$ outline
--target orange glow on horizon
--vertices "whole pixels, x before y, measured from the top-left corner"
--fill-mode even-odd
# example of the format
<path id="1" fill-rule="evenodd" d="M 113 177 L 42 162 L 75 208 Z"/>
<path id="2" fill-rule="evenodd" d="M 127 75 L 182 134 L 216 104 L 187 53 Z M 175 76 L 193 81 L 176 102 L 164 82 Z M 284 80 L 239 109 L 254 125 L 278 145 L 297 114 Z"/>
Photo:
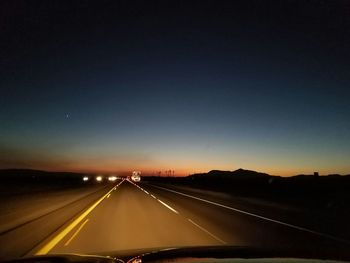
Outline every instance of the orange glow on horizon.
<path id="1" fill-rule="evenodd" d="M 136 169 L 141 171 L 143 175 L 152 176 L 158 176 L 161 171 L 160 176 L 173 176 L 173 174 L 169 175 L 165 172 L 169 170 L 163 167 L 159 168 L 154 168 L 152 169 L 148 167 L 143 169 L 142 167 L 138 167 L 127 169 L 128 168 L 108 167 L 98 167 L 98 168 L 78 166 L 61 166 L 41 165 L 36 166 L 24 167 L 18 167 L 21 169 L 33 169 L 49 171 L 54 172 L 70 172 L 85 173 L 102 174 L 106 174 L 127 175 L 132 173 L 132 171 Z M 313 174 L 314 171 L 309 170 L 311 169 L 275 169 L 277 168 L 269 169 L 258 169 L 242 167 L 238 167 L 233 169 L 227 169 L 215 167 L 212 169 L 207 169 L 193 168 L 189 169 L 181 168 L 176 168 L 170 170 L 174 171 L 174 176 L 187 176 L 193 174 L 202 173 L 206 173 L 212 170 L 233 171 L 240 169 L 251 170 L 263 173 L 266 173 L 270 175 L 286 177 L 293 176 L 301 174 Z M 316 171 L 320 172 L 320 175 L 325 175 L 330 174 L 333 172 L 323 171 Z"/>

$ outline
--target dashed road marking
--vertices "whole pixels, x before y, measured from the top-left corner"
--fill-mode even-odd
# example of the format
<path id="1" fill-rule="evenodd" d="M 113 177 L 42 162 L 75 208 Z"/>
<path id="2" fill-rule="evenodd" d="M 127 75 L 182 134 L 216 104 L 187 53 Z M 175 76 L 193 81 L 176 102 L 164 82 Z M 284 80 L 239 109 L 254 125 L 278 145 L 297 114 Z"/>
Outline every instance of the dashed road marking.
<path id="1" fill-rule="evenodd" d="M 187 219 L 187 220 L 198 228 L 202 230 L 202 231 L 206 233 L 218 241 L 223 244 L 227 244 L 227 243 L 218 237 L 207 230 L 196 223 L 192 220 L 188 218 Z M 173 212 L 179 215 L 180 215 L 180 213 L 169 205 L 164 202 L 152 194 L 150 194 L 151 197 L 155 199 L 167 208 Z M 130 181 L 128 181 L 138 188 L 144 192 L 148 194 L 150 193 L 148 192 L 141 187 Z"/>
<path id="2" fill-rule="evenodd" d="M 200 229 L 204 232 L 208 234 L 215 239 L 223 244 L 227 244 L 227 243 L 213 234 L 207 230 L 196 223 L 190 219 L 187 220 L 192 223 L 194 225 Z"/>
<path id="3" fill-rule="evenodd" d="M 178 214 L 180 213 L 173 208 L 165 203 L 159 199 L 157 199 L 159 202 L 172 211 L 177 214 Z"/>
<path id="4" fill-rule="evenodd" d="M 237 212 L 254 217 L 285 226 L 295 229 L 313 234 L 327 238 L 340 242 L 348 244 L 350 244 L 350 241 L 345 239 L 324 233 L 323 233 L 306 228 L 291 224 L 281 221 L 273 219 L 263 216 L 249 212 L 232 207 L 218 203 L 204 199 L 198 197 L 183 193 L 173 190 L 158 186 L 154 185 L 151 186 L 161 189 L 184 196 L 204 202 L 213 205 L 231 210 Z"/>

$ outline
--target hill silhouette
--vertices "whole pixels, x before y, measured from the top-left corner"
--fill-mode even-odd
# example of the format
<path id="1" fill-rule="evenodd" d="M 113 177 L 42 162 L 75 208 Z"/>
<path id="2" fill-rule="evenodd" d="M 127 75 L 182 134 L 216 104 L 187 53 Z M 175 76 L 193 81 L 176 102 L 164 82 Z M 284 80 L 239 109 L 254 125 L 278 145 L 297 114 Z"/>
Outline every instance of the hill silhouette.
<path id="1" fill-rule="evenodd" d="M 237 196 L 258 198 L 261 199 L 312 207 L 324 208 L 328 210 L 332 209 L 345 211 L 350 201 L 350 175 L 343 175 L 333 174 L 320 176 L 316 174 L 308 175 L 303 174 L 289 177 L 276 176 L 250 170 L 240 169 L 233 171 L 226 171 L 214 170 L 204 173 L 193 174 L 186 177 L 149 177 L 145 180 L 162 183 L 168 183 L 192 187 L 202 189 L 228 193 Z"/>
<path id="2" fill-rule="evenodd" d="M 212 170 L 207 173 L 201 173 L 197 174 L 189 175 L 190 178 L 210 177 L 221 178 L 236 178 L 245 179 L 262 178 L 266 178 L 271 176 L 267 174 L 250 170 L 240 169 L 242 168 L 239 169 L 234 171 L 230 171 Z"/>
<path id="3" fill-rule="evenodd" d="M 197 188 L 229 193 L 238 196 L 253 197 L 274 200 L 279 200 L 296 204 L 307 204 L 330 208 L 340 206 L 345 208 L 350 201 L 350 175 L 344 175 L 332 174 L 323 176 L 313 175 L 298 175 L 290 177 L 285 177 L 270 175 L 266 173 L 243 169 L 239 169 L 234 171 L 228 171 L 212 170 L 207 173 L 202 173 L 194 174 L 184 177 L 167 177 L 155 176 L 143 177 L 144 181 L 182 185 Z M 39 185 L 70 186 L 78 186 L 83 184 L 81 179 L 85 174 L 81 173 L 63 172 L 50 172 L 37 170 L 23 169 L 7 169 L 5 170 L 0 170 L 0 178 L 2 182 L 3 188 L 8 184 L 20 184 L 28 188 Z"/>

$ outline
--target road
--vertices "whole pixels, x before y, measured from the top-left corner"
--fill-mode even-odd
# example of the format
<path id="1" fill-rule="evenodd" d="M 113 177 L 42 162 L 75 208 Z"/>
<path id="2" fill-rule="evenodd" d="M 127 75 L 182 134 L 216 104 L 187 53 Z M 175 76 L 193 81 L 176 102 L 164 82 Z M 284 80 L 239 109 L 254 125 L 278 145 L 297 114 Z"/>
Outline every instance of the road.
<path id="1" fill-rule="evenodd" d="M 100 252 L 144 248 L 190 246 L 221 245 L 238 245 L 273 248 L 307 248 L 319 250 L 329 249 L 339 253 L 346 253 L 350 247 L 350 243 L 346 240 L 301 226 L 282 221 L 272 217 L 263 216 L 263 213 L 250 212 L 242 207 L 236 208 L 234 203 L 228 204 L 219 199 L 215 200 L 201 196 L 173 190 L 170 186 L 166 187 L 147 183 L 141 183 L 137 184 L 123 180 L 105 190 L 99 197 L 53 232 L 27 253 L 29 255 L 64 253 L 96 253 Z"/>

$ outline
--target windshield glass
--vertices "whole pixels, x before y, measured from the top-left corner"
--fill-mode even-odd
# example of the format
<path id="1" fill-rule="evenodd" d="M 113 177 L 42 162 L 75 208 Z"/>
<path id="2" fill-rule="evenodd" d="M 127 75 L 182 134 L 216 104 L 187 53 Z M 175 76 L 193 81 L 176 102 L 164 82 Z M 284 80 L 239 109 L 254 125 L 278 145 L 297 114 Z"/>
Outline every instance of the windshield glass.
<path id="1" fill-rule="evenodd" d="M 350 254 L 349 206 L 350 194 L 350 88 L 350 4 L 346 1 L 246 1 L 1 1 L 0 6 L 0 226 L 0 259 L 63 253 L 72 253 L 101 255 L 111 251 L 210 246 L 246 246 L 250 248 L 299 251 L 311 250 L 317 259 L 325 253 L 341 258 Z"/>

